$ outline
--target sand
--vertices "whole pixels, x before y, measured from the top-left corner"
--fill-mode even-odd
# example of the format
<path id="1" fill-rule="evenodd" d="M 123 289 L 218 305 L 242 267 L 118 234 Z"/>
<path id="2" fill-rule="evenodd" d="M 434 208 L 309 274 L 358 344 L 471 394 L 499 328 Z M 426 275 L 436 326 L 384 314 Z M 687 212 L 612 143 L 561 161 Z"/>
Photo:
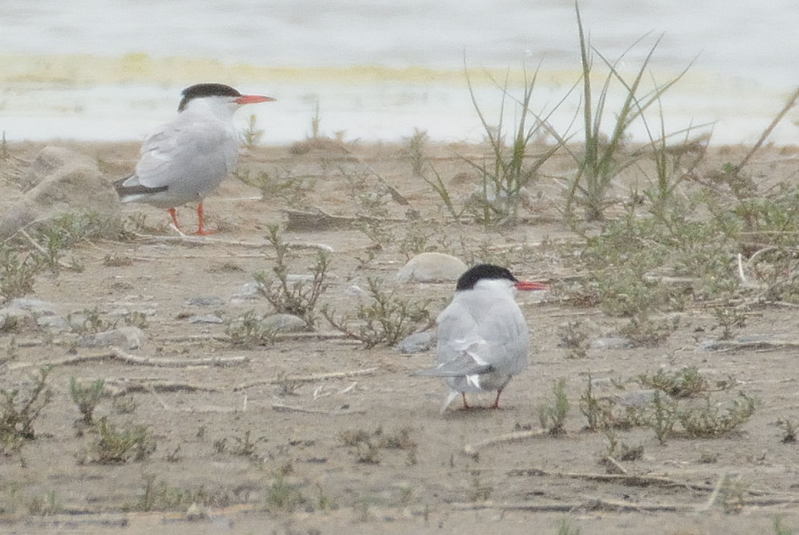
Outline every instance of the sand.
<path id="1" fill-rule="evenodd" d="M 329 286 L 319 301 L 342 313 L 359 303 L 353 285 L 365 288 L 368 277 L 376 277 L 408 298 L 427 300 L 433 315 L 447 304 L 453 283 L 396 283 L 395 273 L 419 248 L 449 253 L 468 263 L 487 261 L 509 264 L 520 277 L 560 282 L 575 274 L 558 243 L 579 241 L 558 217 L 561 187 L 547 178 L 532 186 L 521 224 L 488 229 L 476 224 L 453 224 L 430 187 L 413 174 L 401 146 L 350 144 L 345 152 L 330 146 L 297 155 L 285 147 L 254 148 L 243 159 L 239 168 L 300 180 L 308 188 L 281 190 L 262 201 L 258 190 L 230 177 L 205 203 L 211 226 L 221 231 L 208 239 L 177 240 L 164 211 L 140 205 L 120 206 L 120 217 L 146 215 L 139 237 L 125 241 L 95 240 L 69 250 L 84 270 L 39 275 L 32 296 L 52 304 L 60 316 L 95 308 L 106 320 L 123 311 L 140 311 L 147 316 L 143 345 L 124 354 L 189 363 L 175 366 L 135 365 L 116 358 L 61 363 L 48 378 L 54 397 L 35 424 L 36 438 L 0 460 L 0 532 L 19 533 L 480 533 L 557 533 L 562 520 L 582 534 L 631 533 L 769 533 L 778 514 L 786 526 L 799 526 L 798 446 L 784 442 L 777 421 L 797 414 L 796 349 L 697 351 L 697 340 L 717 324 L 710 311 L 696 306 L 683 313 L 678 331 L 654 348 L 590 349 L 586 359 L 568 359 L 557 328 L 569 319 L 590 321 L 594 338 L 610 335 L 622 320 L 548 296 L 519 295 L 519 301 L 533 333 L 532 365 L 508 385 L 501 410 L 437 411 L 447 389 L 439 380 L 409 375 L 433 362 L 433 352 L 405 355 L 383 345 L 368 349 L 341 336 L 319 315 L 314 336 L 287 335 L 268 347 L 239 348 L 226 339 L 225 323 L 192 323 L 192 317 L 206 315 L 229 321 L 252 309 L 263 314 L 272 309 L 264 298 L 235 298 L 258 271 L 270 271 L 275 251 L 264 244 L 268 225 L 286 221 L 285 209 L 317 208 L 342 217 L 367 212 L 389 222 L 383 225 L 283 232 L 287 241 L 332 247 Z M 638 427 L 618 434 L 625 444 L 644 446 L 641 459 L 620 462 L 630 478 L 613 477 L 599 461 L 609 444 L 603 433 L 588 432 L 578 406 L 588 377 L 607 381 L 693 365 L 713 381 L 734 377 L 738 387 L 759 400 L 755 414 L 739 431 L 719 439 L 672 438 L 662 446 L 651 431 Z M 142 424 L 150 430 L 157 449 L 146 460 L 115 465 L 92 462 L 92 434 L 74 423 L 81 416 L 69 395 L 71 377 L 84 381 L 102 379 L 118 388 L 141 386 L 126 396 L 136 407 L 122 414 L 109 398 L 101 401 L 95 413 L 117 425 Z M 0 332 L 0 348 L 16 343 L 16 358 L 4 364 L 0 387 L 6 390 L 24 384 L 41 363 L 109 353 L 110 349 L 76 347 L 41 328 L 27 326 L 15 332 Z M 475 175 L 459 156 L 478 157 L 484 148 L 466 145 L 429 146 L 430 159 L 455 193 L 466 198 L 475 186 Z M 752 310 L 741 334 L 791 338 L 799 322 L 794 308 L 764 307 Z M 108 180 L 122 176 L 134 166 L 136 144 L 63 144 L 95 158 Z M 552 384 L 563 377 L 571 406 L 564 436 L 540 435 L 537 408 L 552 397 Z M 756 179 L 796 180 L 796 150 L 770 147 L 757 154 L 751 168 Z M 13 162 L 0 163 L 3 209 L 23 195 L 16 180 L 42 145 L 12 145 Z M 464 446 L 528 429 L 532 437 L 481 448 L 478 455 L 465 455 Z M 291 273 L 307 274 L 318 249 L 293 249 Z M 706 168 L 742 157 L 745 147 L 712 148 Z M 377 452 L 346 444 L 342 434 L 366 431 Z M 383 193 L 376 172 L 410 203 L 402 206 Z M 406 436 L 400 448 L 381 447 L 381 437 Z M 179 212 L 188 231 L 196 225 L 190 206 Z M 187 361 L 211 358 L 230 361 L 227 367 Z M 294 510 L 281 506 L 280 493 L 296 497 Z M 568 170 L 566 157 L 552 162 L 549 172 Z M 148 480 L 150 508 L 166 510 L 143 511 Z M 723 492 L 713 493 L 721 479 L 728 480 Z"/>

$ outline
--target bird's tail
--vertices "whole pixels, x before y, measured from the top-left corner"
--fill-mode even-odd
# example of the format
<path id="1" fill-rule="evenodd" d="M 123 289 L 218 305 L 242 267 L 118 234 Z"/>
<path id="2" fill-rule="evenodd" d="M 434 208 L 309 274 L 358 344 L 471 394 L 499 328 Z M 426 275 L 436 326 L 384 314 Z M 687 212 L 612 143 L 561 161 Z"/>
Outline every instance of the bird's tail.
<path id="1" fill-rule="evenodd" d="M 128 202 L 136 199 L 143 195 L 161 192 L 167 190 L 169 186 L 152 187 L 148 187 L 141 184 L 135 174 L 115 181 L 113 183 L 121 202 Z"/>
<path id="2" fill-rule="evenodd" d="M 446 410 L 453 400 L 458 397 L 459 393 L 455 391 L 450 391 L 444 401 L 440 409 L 440 414 L 444 414 Z"/>

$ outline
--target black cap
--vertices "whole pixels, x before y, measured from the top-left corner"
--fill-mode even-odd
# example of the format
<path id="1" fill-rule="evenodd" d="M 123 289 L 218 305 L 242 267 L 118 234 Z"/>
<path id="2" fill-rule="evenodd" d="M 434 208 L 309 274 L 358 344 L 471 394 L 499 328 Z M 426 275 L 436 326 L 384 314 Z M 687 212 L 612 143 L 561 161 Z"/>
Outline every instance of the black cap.
<path id="1" fill-rule="evenodd" d="M 242 95 L 237 90 L 224 84 L 214 83 L 203 83 L 196 84 L 184 89 L 182 93 L 183 97 L 178 107 L 178 111 L 182 111 L 191 99 L 198 98 L 216 96 L 228 96 L 237 97 Z"/>
<path id="2" fill-rule="evenodd" d="M 518 281 L 507 268 L 489 264 L 479 264 L 469 269 L 458 279 L 457 283 L 456 290 L 462 290 L 473 289 L 476 283 L 483 279 L 506 279 L 516 283 Z"/>

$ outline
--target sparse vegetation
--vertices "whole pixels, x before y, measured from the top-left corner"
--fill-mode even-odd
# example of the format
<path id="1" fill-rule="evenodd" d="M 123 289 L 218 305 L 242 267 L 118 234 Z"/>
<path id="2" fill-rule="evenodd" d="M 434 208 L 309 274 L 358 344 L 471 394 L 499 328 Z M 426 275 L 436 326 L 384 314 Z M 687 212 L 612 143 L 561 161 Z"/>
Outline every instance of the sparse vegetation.
<path id="1" fill-rule="evenodd" d="M 331 325 L 351 338 L 358 340 L 367 348 L 383 345 L 394 345 L 417 329 L 421 323 L 429 320 L 428 300 L 419 301 L 401 296 L 396 290 L 385 291 L 382 280 L 369 277 L 367 281 L 368 300 L 358 304 L 354 317 L 336 317 L 335 310 L 329 307 L 324 307 L 321 312 Z M 358 322 L 352 327 L 352 321 Z"/>
<path id="2" fill-rule="evenodd" d="M 82 416 L 82 422 L 90 426 L 93 422 L 93 413 L 103 396 L 105 383 L 103 379 L 99 379 L 87 384 L 77 381 L 74 377 L 70 377 L 70 395 L 72 400 L 77 406 Z"/>
<path id="3" fill-rule="evenodd" d="M 480 145 L 439 143 L 418 129 L 401 146 L 367 139 L 347 144 L 320 134 L 318 110 L 309 130 L 314 139 L 261 150 L 236 174 L 257 191 L 235 180 L 209 201 L 212 213 L 236 212 L 234 232 L 203 239 L 163 234 L 162 211 L 142 206 L 157 225 L 147 225 L 144 215 L 99 225 L 82 216 L 45 221 L 43 217 L 0 243 L 0 512 L 12 531 L 160 519 L 179 528 L 189 520 L 207 519 L 199 530 L 239 526 L 241 514 L 275 525 L 268 530 L 313 534 L 320 523 L 345 532 L 348 514 L 375 532 L 391 523 L 415 525 L 418 531 L 452 528 L 473 513 L 481 517 L 521 516 L 520 509 L 545 511 L 551 522 L 534 529 L 576 535 L 590 522 L 582 517 L 612 515 L 637 529 L 640 515 L 689 516 L 710 508 L 720 529 L 740 522 L 740 530 L 769 531 L 774 511 L 793 506 L 790 470 L 759 471 L 795 454 L 797 419 L 792 405 L 793 316 L 799 298 L 797 147 L 764 147 L 762 157 L 740 159 L 749 147 L 708 145 L 691 127 L 672 137 L 667 130 L 671 117 L 655 117 L 664 85 L 647 79 L 649 71 L 665 72 L 649 46 L 628 66 L 603 59 L 585 38 L 581 50 L 590 63 L 592 129 L 586 142 L 550 126 L 541 102 L 557 103 L 538 84 L 510 74 L 507 85 L 499 78 L 505 117 L 485 115 L 486 140 Z M 417 380 L 406 375 L 429 364 L 431 355 L 401 355 L 386 347 L 425 324 L 452 294 L 452 283 L 394 285 L 392 277 L 404 260 L 425 251 L 449 252 L 467 263 L 496 262 L 525 277 L 552 280 L 553 291 L 542 306 L 527 293 L 517 297 L 532 331 L 531 367 L 510 384 L 510 410 L 451 411 L 442 417 L 433 415 L 445 386 Z M 269 228 L 271 246 L 261 246 L 267 225 L 281 217 L 281 208 L 318 206 L 334 227 L 306 231 Z M 149 329 L 140 350 L 85 347 L 81 336 L 125 324 Z M 0 146 L 0 187 L 22 187 L 31 144 Z M 314 320 L 319 332 L 278 335 L 266 325 L 267 297 L 273 307 Z M 109 178 L 135 158 L 132 145 L 87 145 L 107 166 Z M 315 240 L 336 250 L 324 255 L 288 240 Z M 643 143 L 631 139 L 625 124 L 652 129 Z M 392 201 L 392 186 L 413 201 L 413 209 Z M 790 533 L 790 517 L 774 519 L 773 532 Z M 226 324 L 190 323 L 192 315 L 224 318 Z M 28 381 L 24 374 L 47 362 L 57 366 Z M 574 87 L 568 106 L 585 123 Z M 246 273 L 262 270 L 257 296 Z M 750 489 L 735 467 L 757 474 Z M 173 512 L 125 517 L 118 510 Z M 337 515 L 307 515 L 342 505 Z M 329 315 L 334 328 L 321 328 L 319 316 Z M 715 510 L 744 513 L 732 521 Z M 472 97 L 494 90 L 474 85 Z M 570 421 L 570 405 L 578 405 L 577 421 Z M 552 378 L 579 377 L 578 384 Z"/>
<path id="4" fill-rule="evenodd" d="M 257 122 L 257 118 L 255 114 L 249 114 L 248 120 L 246 128 L 243 130 L 242 135 L 244 147 L 248 150 L 252 150 L 256 146 L 257 146 L 264 133 L 263 129 L 258 128 Z"/>
<path id="5" fill-rule="evenodd" d="M 500 88 L 502 94 L 499 115 L 495 125 L 488 122 L 478 103 L 467 71 L 466 76 L 473 105 L 483 127 L 490 152 L 484 160 L 480 161 L 464 158 L 465 162 L 476 170 L 480 178 L 480 189 L 473 197 L 473 202 L 469 209 L 476 220 L 485 225 L 496 223 L 516 223 L 519 207 L 525 198 L 526 188 L 537 180 L 540 168 L 558 151 L 565 142 L 561 137 L 553 146 L 543 146 L 537 154 L 532 151 L 534 142 L 546 136 L 551 130 L 546 122 L 554 109 L 547 114 L 535 112 L 532 108 L 532 99 L 538 75 L 538 70 L 529 78 L 525 75 L 522 95 L 518 99 L 509 94 L 507 78 Z M 517 104 L 516 124 L 512 125 L 512 143 L 507 144 L 504 118 L 506 98 Z M 443 184 L 438 176 L 437 184 L 427 180 L 445 201 L 449 196 L 445 188 L 441 191 Z"/>
<path id="6" fill-rule="evenodd" d="M 422 176 L 423 171 L 426 160 L 425 149 L 429 139 L 426 131 L 416 128 L 413 135 L 406 139 L 406 147 L 404 150 L 404 155 L 411 165 L 413 173 L 418 176 Z"/>
<path id="7" fill-rule="evenodd" d="M 565 433 L 565 422 L 570 407 L 565 390 L 566 380 L 561 378 L 554 383 L 552 389 L 553 399 L 538 408 L 538 414 L 541 427 L 547 431 L 550 435 L 557 436 Z"/>
<path id="8" fill-rule="evenodd" d="M 587 357 L 589 345 L 589 334 L 583 322 L 578 321 L 569 321 L 562 325 L 558 329 L 558 333 L 560 337 L 560 346 L 567 349 L 567 358 L 576 359 L 582 359 Z"/>
<path id="9" fill-rule="evenodd" d="M 576 9 L 582 72 L 582 113 L 584 137 L 584 150 L 577 152 L 569 151 L 578 166 L 577 174 L 570 180 L 566 203 L 566 213 L 571 214 L 575 203 L 581 205 L 585 212 L 585 219 L 590 221 L 602 219 L 609 202 L 608 196 L 618 177 L 641 157 L 640 153 L 625 153 L 623 148 L 629 128 L 653 104 L 659 102 L 663 94 L 683 77 L 687 69 L 665 83 L 657 84 L 643 96 L 638 95 L 644 76 L 649 70 L 649 65 L 660 41 L 656 40 L 649 50 L 632 80 L 625 80 L 617 68 L 625 58 L 625 53 L 612 62 L 593 48 L 585 34 L 578 3 Z M 610 135 L 604 132 L 608 94 L 613 81 L 622 86 L 625 96 L 620 107 L 613 115 L 615 122 L 611 127 Z M 597 95 L 592 84 L 596 74 L 592 52 L 599 56 L 608 71 Z M 670 137 L 664 133 L 661 138 Z M 658 145 L 653 139 L 652 145 Z"/>
<path id="10" fill-rule="evenodd" d="M 144 425 L 130 424 L 123 426 L 114 425 L 105 416 L 96 422 L 94 428 L 96 437 L 92 446 L 91 461 L 98 464 L 118 464 L 141 461 L 149 457 L 155 450 L 156 444 L 148 427 Z"/>
<path id="11" fill-rule="evenodd" d="M 378 427 L 375 431 L 371 432 L 361 429 L 344 431 L 339 434 L 339 439 L 344 446 L 354 449 L 356 462 L 366 464 L 379 464 L 381 460 L 380 449 L 395 449 L 407 451 L 409 455 L 409 464 L 415 464 L 415 454 L 418 444 L 410 438 L 411 428 L 402 428 L 393 433 L 384 433 L 382 427 Z"/>
<path id="12" fill-rule="evenodd" d="M 35 438 L 34 424 L 40 416 L 42 410 L 51 402 L 53 394 L 47 383 L 51 368 L 41 368 L 32 380 L 33 382 L 25 388 L 0 389 L 0 441 L 0 451 L 11 452 L 18 450 L 25 440 L 31 440 Z"/>
<path id="13" fill-rule="evenodd" d="M 225 332 L 230 338 L 231 343 L 235 346 L 250 348 L 261 346 L 268 346 L 273 344 L 277 333 L 275 329 L 268 324 L 264 323 L 263 318 L 253 310 L 248 310 L 238 319 L 228 322 L 226 326 Z"/>
<path id="14" fill-rule="evenodd" d="M 309 278 L 290 278 L 288 262 L 290 246 L 282 239 L 279 226 L 269 225 L 267 239 L 274 248 L 276 256 L 275 262 L 270 275 L 264 272 L 255 273 L 255 279 L 259 284 L 259 292 L 270 302 L 277 312 L 297 315 L 306 321 L 307 325 L 313 326 L 316 320 L 315 309 L 319 298 L 327 287 L 326 277 L 330 264 L 330 254 L 321 250 L 317 252 L 315 263 L 310 268 L 311 274 Z"/>

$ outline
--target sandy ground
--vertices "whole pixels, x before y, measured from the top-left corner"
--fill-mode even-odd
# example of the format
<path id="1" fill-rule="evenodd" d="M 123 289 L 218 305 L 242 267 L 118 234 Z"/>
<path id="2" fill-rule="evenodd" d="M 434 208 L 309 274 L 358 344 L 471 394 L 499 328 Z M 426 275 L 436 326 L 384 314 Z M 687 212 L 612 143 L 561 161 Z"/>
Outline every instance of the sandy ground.
<path id="1" fill-rule="evenodd" d="M 568 359 L 557 326 L 575 318 L 591 322 L 594 337 L 610 335 L 621 320 L 605 317 L 599 310 L 563 304 L 555 295 L 518 297 L 534 336 L 531 366 L 506 388 L 502 410 L 437 411 L 447 389 L 437 380 L 408 375 L 434 361 L 432 352 L 404 356 L 389 346 L 363 350 L 359 343 L 337 337 L 283 338 L 271 346 L 244 349 L 225 340 L 225 324 L 191 323 L 192 315 L 214 314 L 229 321 L 249 310 L 270 311 L 265 299 L 232 299 L 257 273 L 273 266 L 274 250 L 262 245 L 268 224 L 285 220 L 284 208 L 316 206 L 334 214 L 351 216 L 377 204 L 392 221 L 383 226 L 383 248 L 374 252 L 368 235 L 354 228 L 316 232 L 284 232 L 288 241 L 329 245 L 333 250 L 329 287 L 320 300 L 341 312 L 358 303 L 349 288 L 373 276 L 384 279 L 388 288 L 406 258 L 402 245 L 408 236 L 424 235 L 426 248 L 451 253 L 470 263 L 480 260 L 509 264 L 523 278 L 559 281 L 574 274 L 557 243 L 575 239 L 558 220 L 559 186 L 551 181 L 535 184 L 521 225 L 490 230 L 477 225 L 443 224 L 447 216 L 429 187 L 413 173 L 399 146 L 353 146 L 350 155 L 329 147 L 294 156 L 286 147 L 256 149 L 244 158 L 240 167 L 300 178 L 309 191 L 260 201 L 258 191 L 231 178 L 205 204 L 217 234 L 200 242 L 172 241 L 166 213 L 140 204 L 120 207 L 123 217 L 145 213 L 156 237 L 86 243 L 69 251 L 86 269 L 38 277 L 33 296 L 51 303 L 61 315 L 96 308 L 106 319 L 121 308 L 147 313 L 146 344 L 130 354 L 157 359 L 246 357 L 246 362 L 228 366 L 136 366 L 110 359 L 56 366 L 49 377 L 54 396 L 36 424 L 37 437 L 15 454 L 0 457 L 0 532 L 17 533 L 443 533 L 557 533 L 561 522 L 585 535 L 610 533 L 729 534 L 772 533 L 777 515 L 787 527 L 799 526 L 799 448 L 784 442 L 776 421 L 797 414 L 796 350 L 706 352 L 697 350 L 697 340 L 712 331 L 716 321 L 706 309 L 689 309 L 669 340 L 654 348 L 590 350 L 586 359 Z M 740 389 L 758 398 L 757 411 L 738 433 L 719 439 L 672 439 L 661 446 L 651 431 L 639 428 L 619 432 L 625 444 L 644 446 L 643 457 L 622 463 L 630 478 L 611 477 L 599 460 L 608 445 L 603 434 L 587 432 L 577 404 L 588 378 L 629 380 L 639 374 L 694 365 L 714 381 L 734 376 Z M 70 377 L 146 385 L 144 391 L 128 394 L 136 409 L 123 415 L 105 398 L 96 411 L 116 424 L 145 424 L 152 432 L 157 450 L 145 461 L 108 465 L 91 463 L 91 433 L 78 433 L 78 410 L 68 394 Z M 13 337 L 17 355 L 0 376 L 0 388 L 22 385 L 41 362 L 101 353 L 107 350 L 71 347 L 31 327 L 16 333 L 0 333 L 0 344 L 7 353 Z M 563 437 L 539 436 L 480 449 L 477 457 L 463 454 L 464 446 L 516 431 L 539 429 L 537 408 L 551 398 L 552 384 L 564 377 L 571 408 Z M 467 196 L 476 180 L 457 155 L 479 156 L 480 146 L 437 146 L 430 149 L 435 166 L 456 193 Z M 741 334 L 770 334 L 793 339 L 799 319 L 792 308 L 755 309 Z M 72 146 L 97 158 L 109 178 L 121 177 L 134 166 L 137 148 L 134 144 Z M 407 435 L 403 448 L 379 448 L 373 463 L 358 462 L 363 452 L 345 444 L 341 434 L 360 430 L 379 436 Z M 795 180 L 794 151 L 770 149 L 758 154 L 755 175 Z M 430 312 L 441 310 L 451 295 L 453 283 L 399 284 L 403 296 L 430 300 Z M 407 198 L 424 223 L 406 218 L 408 209 L 381 195 L 374 170 Z M 294 496 L 303 495 L 292 512 L 275 506 L 274 489 L 280 475 Z M 307 273 L 316 251 L 300 248 L 291 260 L 292 273 Z M 708 166 L 735 159 L 742 148 L 714 148 Z M 186 495 L 193 495 L 209 518 L 187 521 Z M 304 381 L 287 393 L 286 377 L 342 373 L 339 377 Z M 140 512 L 147 480 L 155 490 L 154 511 Z M 13 147 L 20 167 L 36 153 L 37 146 Z M 164 382 L 192 385 L 195 390 L 158 391 L 148 386 Z M 0 183 L 6 204 L 20 194 L 13 179 Z M 195 224 L 190 208 L 179 210 L 187 229 Z M 731 480 L 720 497 L 712 494 L 722 477 Z M 208 306 L 189 304 L 196 297 L 215 297 Z M 316 332 L 335 332 L 320 316 Z M 108 257 L 131 259 L 129 265 L 109 265 Z M 553 169 L 568 169 L 566 159 L 553 163 Z M 50 514 L 35 514 L 36 504 Z"/>

